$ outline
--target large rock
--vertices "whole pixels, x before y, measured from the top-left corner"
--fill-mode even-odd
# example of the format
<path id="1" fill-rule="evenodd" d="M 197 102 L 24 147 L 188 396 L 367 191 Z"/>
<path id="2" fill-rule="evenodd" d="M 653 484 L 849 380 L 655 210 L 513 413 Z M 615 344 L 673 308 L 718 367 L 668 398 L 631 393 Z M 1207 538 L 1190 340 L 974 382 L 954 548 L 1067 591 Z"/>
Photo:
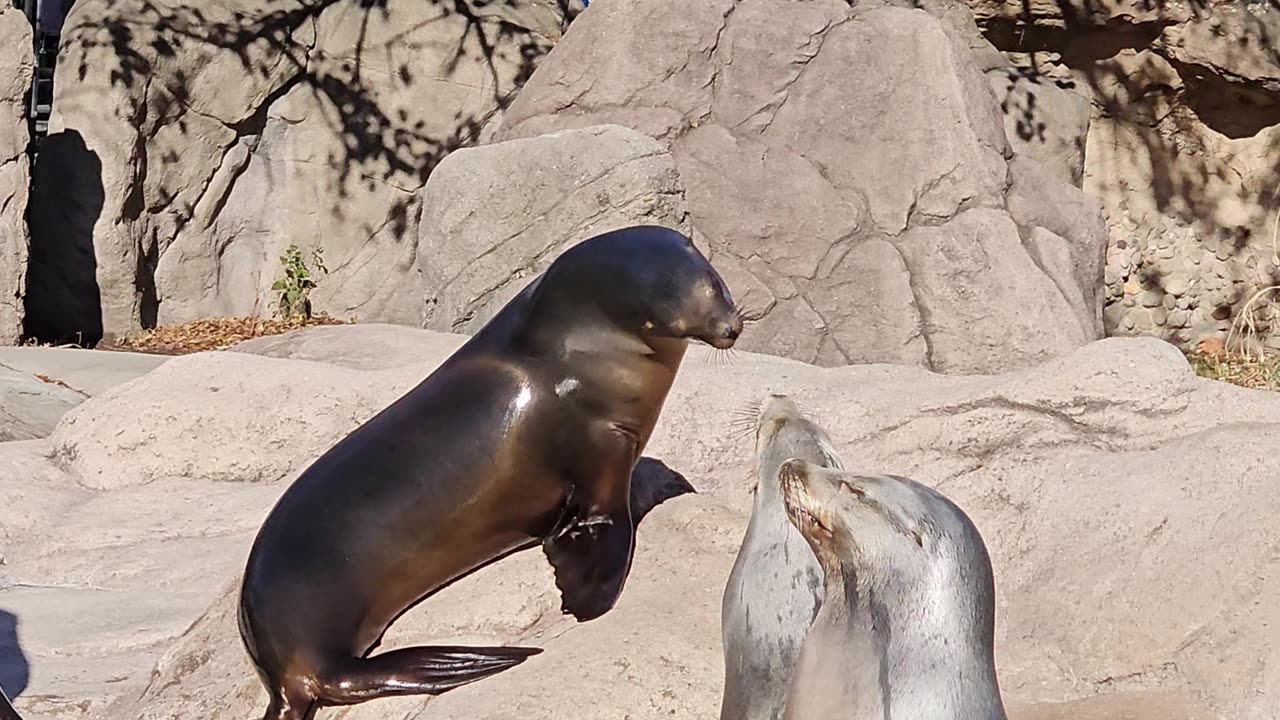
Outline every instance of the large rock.
<path id="1" fill-rule="evenodd" d="M 659 506 L 641 526 L 632 577 L 615 611 L 583 625 L 561 616 L 550 570 L 539 552 L 520 553 L 454 584 L 405 616 L 387 636 L 387 648 L 426 642 L 518 642 L 546 646 L 547 652 L 508 672 L 436 698 L 402 698 L 320 713 L 319 718 L 622 718 L 713 717 L 721 688 L 719 600 L 750 511 L 751 446 L 730 431 L 737 411 L 766 392 L 790 392 L 859 467 L 906 474 L 943 489 L 973 517 L 991 549 L 997 584 L 997 660 L 1012 718 L 1259 720 L 1275 717 L 1277 696 L 1274 585 L 1277 505 L 1272 479 L 1280 469 L 1275 443 L 1280 396 L 1195 378 L 1176 348 L 1150 339 L 1108 339 L 1036 367 L 1000 376 L 948 377 L 913 368 L 878 365 L 823 369 L 775 357 L 738 352 L 728 373 L 700 346 L 690 351 L 647 452 L 685 474 L 699 491 Z M 235 583 L 256 527 L 289 479 L 324 448 L 431 370 L 465 338 L 386 326 L 307 329 L 259 350 L 185 356 L 82 403 L 69 430 L 126 481 L 94 492 L 83 487 L 94 466 L 72 462 L 69 475 L 57 470 L 57 440 L 0 444 L 0 499 L 23 512 L 0 515 L 7 542 L 0 605 L 17 617 L 19 648 L 30 666 L 30 685 L 16 702 L 31 717 L 167 720 L 259 716 L 266 700 L 239 641 L 234 617 Z M 358 348 L 397 345 L 423 355 L 419 365 L 393 353 L 384 370 Z M 125 429 L 121 408 L 137 408 Z M 270 416 L 259 396 L 275 399 Z"/>
<path id="2" fill-rule="evenodd" d="M 129 352 L 88 350 L 73 348 L 24 346 L 18 347 L 0 348 L 0 366 L 13 370 L 47 378 L 49 382 L 74 390 L 84 396 L 100 394 L 110 388 L 144 375 L 170 359 L 170 356 Z"/>
<path id="3" fill-rule="evenodd" d="M 327 269 L 313 295 L 314 309 L 342 317 L 416 323 L 421 311 L 421 285 L 413 243 L 420 210 L 415 195 L 436 163 L 450 150 L 474 141 L 483 125 L 503 106 L 562 30 L 566 4 L 549 0 L 513 4 L 394 1 L 364 8 L 335 2 L 150 3 L 145 0 L 87 0 L 74 4 L 63 31 L 50 138 L 40 158 L 50 172 L 37 174 L 36 241 L 67 258 L 62 265 L 48 264 L 34 280 L 46 297 L 70 296 L 74 312 L 46 313 L 38 330 L 49 338 L 84 334 L 83 343 L 154 323 L 175 323 L 210 315 L 269 314 L 273 309 L 272 283 L 284 273 L 278 258 L 291 242 L 309 263 L 312 250 L 322 248 Z M 65 196 L 69 183 L 84 184 L 89 201 Z"/>
<path id="4" fill-rule="evenodd" d="M 348 373 L 332 365 L 294 361 L 288 367 L 301 384 L 285 389 L 280 387 L 281 365 L 260 371 L 245 366 L 246 353 L 202 353 L 181 362 L 169 361 L 148 375 L 146 385 L 156 390 L 140 394 L 130 390 L 127 402 L 115 402 L 116 390 L 97 396 L 87 409 L 82 405 L 65 415 L 50 438 L 55 459 L 86 488 L 111 489 L 140 486 L 175 477 L 201 481 L 255 484 L 276 482 L 287 476 L 305 460 L 319 455 L 336 435 L 345 434 L 415 383 L 409 370 L 386 370 L 378 392 L 347 383 Z M 219 400 L 230 397 L 243 404 L 231 425 Z M 294 427 L 298 433 L 286 440 L 279 435 L 279 428 Z M 203 365 L 204 371 L 193 376 L 190 367 Z M 264 447 L 269 448 L 266 458 L 259 456 Z M 119 463 L 122 456 L 130 457 L 126 465 Z M 295 393 L 302 406 L 292 402 Z M 210 455 L 211 443 L 218 451 Z"/>
<path id="5" fill-rule="evenodd" d="M 0 364 L 0 441 L 25 440 L 47 437 L 65 414 L 85 400 L 86 395 L 51 379 L 42 379 L 33 374 L 25 372 Z"/>
<path id="6" fill-rule="evenodd" d="M 1033 225 L 1010 220 L 1010 149 L 998 101 L 984 72 L 993 71 L 991 46 L 980 38 L 966 9 L 949 2 L 929 3 L 942 19 L 923 10 L 826 0 L 798 4 L 776 0 L 716 0 L 694 4 L 663 0 L 645 3 L 605 2 L 588 8 L 545 60 L 504 116 L 497 137 L 509 139 L 602 123 L 621 124 L 651 135 L 672 150 L 685 188 L 695 233 L 758 323 L 742 348 L 828 365 L 868 362 L 907 363 L 948 372 L 986 372 L 1027 366 L 1100 337 L 1103 236 L 1094 208 L 1066 180 L 1070 167 L 1045 178 L 1051 189 L 1035 197 L 1043 215 L 1066 213 L 1066 265 L 1039 261 Z M 982 232 L 972 232 L 977 210 L 985 212 Z"/>
<path id="7" fill-rule="evenodd" d="M 1045 86 L 1068 85 L 1093 100 L 1083 188 L 1103 201 L 1110 232 L 1106 272 L 1106 330 L 1114 334 L 1153 334 L 1189 348 L 1208 336 L 1226 340 L 1226 327 L 1258 290 L 1277 284 L 1280 261 L 1276 254 L 1276 189 L 1280 184 L 1280 62 L 1280 6 L 1265 2 L 1146 2 L 1142 0 L 968 0 L 985 35 L 1019 64 L 1018 72 Z M 1253 323 L 1262 336 L 1247 338 L 1280 349 L 1280 326 L 1264 301 Z M 1026 124 L 1053 123 L 1062 110 L 1040 103 L 1024 112 Z"/>
<path id="8" fill-rule="evenodd" d="M 424 190 L 417 263 L 426 293 L 421 327 L 448 332 L 473 333 L 567 248 L 598 233 L 633 225 L 660 225 L 690 233 L 687 208 L 674 160 L 657 142 L 639 132 L 618 126 L 600 126 L 456 151 L 438 166 Z"/>
<path id="9" fill-rule="evenodd" d="M 24 214 L 27 204 L 29 181 L 29 163 L 26 153 L 29 137 L 25 108 L 33 74 L 31 26 L 22 11 L 6 4 L 0 6 L 0 345 L 16 343 L 23 333 L 23 298 L 25 291 L 28 251 L 28 237 Z"/>

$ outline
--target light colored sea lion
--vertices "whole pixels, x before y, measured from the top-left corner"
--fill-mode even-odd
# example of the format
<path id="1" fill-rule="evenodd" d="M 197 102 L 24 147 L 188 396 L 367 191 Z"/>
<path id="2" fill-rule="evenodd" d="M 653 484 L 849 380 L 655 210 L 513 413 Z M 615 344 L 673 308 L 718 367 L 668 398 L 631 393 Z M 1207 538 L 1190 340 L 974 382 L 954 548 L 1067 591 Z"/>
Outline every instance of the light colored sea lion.
<path id="1" fill-rule="evenodd" d="M 743 325 L 722 279 L 686 236 L 661 227 L 635 227 L 598 235 L 568 249 L 424 381 L 336 444 L 300 475 L 269 513 L 252 547 L 243 580 L 239 619 L 243 642 L 270 696 L 267 720 L 305 720 L 321 705 L 347 705 L 395 695 L 437 694 L 510 668 L 541 650 L 534 648 L 417 646 L 369 655 L 398 616 L 449 583 L 507 554 L 540 544 L 554 569 L 564 611 L 586 622 L 614 607 L 632 563 L 635 530 L 630 482 L 691 338 L 724 349 L 733 345 Z"/>
<path id="2" fill-rule="evenodd" d="M 841 460 L 824 430 L 804 416 L 786 395 L 772 394 L 766 397 L 755 416 L 756 484 L 752 515 L 723 595 L 721 619 L 725 677 L 720 720 L 779 720 L 782 716 L 791 673 L 799 657 L 803 640 L 818 610 L 823 593 L 822 570 L 806 540 L 788 519 L 777 474 L 784 461 L 798 457 L 823 467 L 844 468 Z"/>
<path id="3" fill-rule="evenodd" d="M 804 642 L 800 662 L 793 674 L 784 717 L 788 720 L 1006 720 L 994 662 L 995 589 L 990 558 L 978 529 L 958 506 L 934 489 L 897 476 L 867 476 L 819 467 L 800 458 L 784 463 L 779 473 L 789 517 L 808 541 L 823 568 L 825 592 L 820 611 Z"/>

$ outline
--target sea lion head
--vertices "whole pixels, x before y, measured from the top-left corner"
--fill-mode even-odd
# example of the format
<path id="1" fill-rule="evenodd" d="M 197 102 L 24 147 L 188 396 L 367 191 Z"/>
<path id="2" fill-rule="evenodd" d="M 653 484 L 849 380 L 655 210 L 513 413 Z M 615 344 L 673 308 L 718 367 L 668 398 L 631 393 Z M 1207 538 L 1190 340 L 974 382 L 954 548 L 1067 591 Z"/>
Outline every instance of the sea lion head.
<path id="1" fill-rule="evenodd" d="M 636 226 L 600 234 L 566 250 L 547 271 L 545 287 L 559 302 L 594 309 L 617 326 L 643 337 L 699 340 L 718 349 L 732 348 L 743 328 L 742 318 L 723 279 L 686 235 L 660 226 Z"/>
<path id="2" fill-rule="evenodd" d="M 829 468 L 842 469 L 843 464 L 829 437 L 822 428 L 805 416 L 789 395 L 768 394 L 760 404 L 756 417 L 755 430 L 757 471 L 761 479 L 772 483 L 781 464 L 790 458 L 802 458 Z"/>
<path id="3" fill-rule="evenodd" d="M 778 474 L 789 518 L 813 548 L 828 575 L 836 571 L 859 577 L 859 586 L 894 587 L 909 594 L 932 595 L 933 589 L 946 588 L 957 607 L 990 610 L 993 586 L 990 562 L 982 537 L 965 513 L 947 498 L 931 488 L 911 480 L 888 475 L 870 476 L 823 468 L 798 458 L 783 462 Z"/>

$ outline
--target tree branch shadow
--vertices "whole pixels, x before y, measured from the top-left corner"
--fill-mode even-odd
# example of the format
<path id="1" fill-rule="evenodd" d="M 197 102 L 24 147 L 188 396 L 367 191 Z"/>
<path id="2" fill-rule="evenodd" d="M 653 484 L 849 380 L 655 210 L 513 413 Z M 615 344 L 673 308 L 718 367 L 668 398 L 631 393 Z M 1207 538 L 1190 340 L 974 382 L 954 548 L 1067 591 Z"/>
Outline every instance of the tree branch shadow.
<path id="1" fill-rule="evenodd" d="M 1112 144 L 1091 143 L 1090 166 L 1140 168 L 1149 172 L 1154 210 L 1193 228 L 1200 242 L 1221 260 L 1224 254 L 1250 268 L 1251 278 L 1226 278 L 1227 284 L 1267 283 L 1275 268 L 1260 267 L 1255 254 L 1271 258 L 1270 238 L 1259 237 L 1276 208 L 1269 199 L 1280 184 L 1280 162 L 1244 167 L 1219 149 L 1235 141 L 1254 138 L 1248 152 L 1259 157 L 1280 158 L 1280 95 L 1271 87 L 1219 68 L 1245 67 L 1260 60 L 1280 68 L 1280 51 L 1274 31 L 1280 26 L 1280 0 L 1247 4 L 1200 0 L 1180 4 L 1167 0 L 1137 0 L 1138 16 L 1110 16 L 1110 5 L 1098 0 L 1057 0 L 1054 23 L 1036 14 L 1044 8 L 1022 0 L 1020 14 L 985 19 L 982 31 L 998 49 L 1026 57 L 1024 74 L 1060 79 L 1062 66 L 1078 79 L 1114 132 Z M 1219 39 L 1211 49 L 1218 68 L 1198 63 L 1209 62 L 1195 53 L 1180 53 L 1170 44 L 1169 28 L 1181 23 L 1185 29 Z M 1222 321 L 1235 314 L 1249 292 L 1244 287 L 1229 290 L 1224 306 L 1205 309 L 1213 317 Z M 1162 278 L 1148 269 L 1135 273 L 1142 290 L 1163 291 Z M 1034 101 L 1019 109 L 1027 114 L 1017 124 L 1034 129 L 1051 118 L 1037 117 Z M 1223 26 L 1230 19 L 1237 37 L 1229 42 Z M 1042 56 L 1052 58 L 1058 68 L 1040 65 Z"/>
<path id="2" fill-rule="evenodd" d="M 105 159 L 126 175 L 117 223 L 126 225 L 135 245 L 141 327 L 154 327 L 159 302 L 154 275 L 161 255 L 190 221 L 219 169 L 219 157 L 202 157 L 220 146 L 224 156 L 242 144 L 252 158 L 271 121 L 291 122 L 273 110 L 286 98 L 306 99 L 315 128 L 326 127 L 329 137 L 309 136 L 331 148 L 306 161 L 333 169 L 316 173 L 318 209 L 346 221 L 361 194 L 382 186 L 397 189 L 371 213 L 364 211 L 342 230 L 402 243 L 411 226 L 415 191 L 423 186 L 438 163 L 454 150 L 479 142 L 483 129 L 505 110 L 579 10 L 568 0 L 261 0 L 206 4 L 183 0 L 78 0 L 62 35 L 56 105 L 70 99 L 89 105 L 112 104 L 118 122 L 135 135 L 132 150 Z M 217 99 L 223 91 L 248 97 L 244 107 Z M 174 133 L 206 148 L 188 156 Z M 221 202 L 209 203 L 215 216 L 224 209 L 227 188 Z M 169 135 L 165 143 L 155 141 L 161 131 Z"/>

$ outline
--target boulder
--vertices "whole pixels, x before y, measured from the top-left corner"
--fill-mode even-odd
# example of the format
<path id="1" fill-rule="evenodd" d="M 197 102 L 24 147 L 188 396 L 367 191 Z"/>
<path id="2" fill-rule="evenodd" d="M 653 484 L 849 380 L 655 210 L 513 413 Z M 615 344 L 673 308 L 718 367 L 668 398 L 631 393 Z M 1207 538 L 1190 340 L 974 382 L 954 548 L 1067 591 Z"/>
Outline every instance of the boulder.
<path id="1" fill-rule="evenodd" d="M 169 356 L 131 352 L 87 350 L 75 348 L 24 346 L 20 347 L 0 347 L 0 366 L 32 375 L 41 375 L 58 385 L 74 390 L 85 396 L 97 395 L 110 388 L 146 374 L 168 360 Z"/>
<path id="2" fill-rule="evenodd" d="M 1100 336 L 1103 235 L 1096 233 L 1098 208 L 1056 199 L 1070 192 L 1069 169 L 1045 176 L 1050 188 L 1033 198 L 1040 215 L 1068 215 L 1065 263 L 1038 263 L 1031 225 L 1010 222 L 1010 148 L 998 100 L 986 75 L 1000 64 L 965 8 L 943 1 L 928 3 L 931 12 L 878 2 L 719 0 L 695 4 L 663 0 L 647 3 L 602 3 L 583 13 L 534 74 L 502 119 L 497 139 L 512 139 L 609 122 L 647 133 L 672 151 L 687 196 L 693 229 L 761 331 L 743 339 L 742 348 L 829 366 L 868 362 L 906 363 L 951 373 L 994 372 L 1024 367 L 1068 351 Z M 970 211 L 989 211 L 1004 218 L 995 245 L 1011 258 L 985 259 L 972 243 Z M 955 272 L 948 262 L 923 262 L 913 247 L 931 243 L 933 256 L 969 255 L 967 268 Z M 960 275 L 981 278 L 974 289 L 955 285 Z M 963 339 L 945 338 L 963 326 Z"/>
<path id="3" fill-rule="evenodd" d="M 462 344 L 465 337 L 435 333 L 406 333 L 403 326 L 387 324 L 362 323 L 350 325 L 316 326 L 300 329 L 277 335 L 256 338 L 233 345 L 227 350 L 283 359 L 304 360 L 353 369 L 370 371 L 438 363 Z"/>
<path id="4" fill-rule="evenodd" d="M 86 394 L 51 379 L 47 379 L 0 364 L 0 441 L 25 440 L 48 437 L 64 414 L 84 401 Z"/>
<path id="5" fill-rule="evenodd" d="M 140 394 L 133 383 L 106 391 L 66 414 L 50 437 L 55 458 L 82 486 L 95 489 L 115 489 L 142 486 L 175 478 L 200 481 L 253 484 L 274 483 L 296 471 L 305 460 L 319 455 L 335 437 L 350 431 L 415 383 L 413 368 L 385 370 L 374 374 L 383 379 L 360 388 L 351 383 L 346 369 L 320 363 L 278 360 L 241 353 L 207 352 L 168 361 L 139 381 L 153 390 Z M 290 375 L 299 382 L 282 386 L 282 375 Z M 235 403 L 236 411 L 229 414 L 227 402 Z M 122 456 L 130 458 L 128 464 L 119 463 Z M 204 369 L 192 374 L 192 366 Z"/>
<path id="6" fill-rule="evenodd" d="M 991 551 L 998 594 L 996 658 L 1012 719 L 1043 720 L 1065 717 L 1260 720 L 1274 716 L 1278 683 L 1266 670 L 1276 658 L 1272 546 L 1277 543 L 1272 479 L 1280 469 L 1274 447 L 1280 396 L 1196 378 L 1176 348 L 1157 340 L 1117 338 L 1093 342 L 1057 359 L 1003 375 L 947 376 L 912 367 L 881 365 L 826 368 L 740 351 L 728 372 L 701 345 L 691 348 L 646 453 L 682 472 L 699 491 L 658 506 L 641 526 L 631 579 L 614 611 L 583 625 L 561 614 L 550 569 L 537 551 L 516 554 L 461 580 L 406 614 L 385 638 L 387 649 L 422 642 L 529 643 L 548 650 L 515 669 L 435 698 L 403 698 L 321 711 L 318 718 L 620 718 L 712 717 L 721 692 L 719 601 L 751 509 L 752 448 L 730 430 L 739 410 L 766 392 L 787 392 L 835 438 L 839 453 L 862 468 L 905 474 L 942 489 L 974 519 Z M 0 518 L 8 538 L 0 605 L 15 615 L 31 681 L 16 704 L 31 717 L 189 719 L 260 716 L 266 698 L 240 644 L 235 619 L 235 584 L 256 527 L 293 474 L 357 424 L 428 373 L 466 338 L 401 327 L 305 329 L 277 346 L 278 358 L 226 351 L 174 358 L 150 374 L 83 402 L 66 424 L 96 450 L 82 454 L 126 481 L 84 488 L 91 466 L 64 463 L 54 440 L 0 444 L 0 463 L 26 471 L 0 473 L 0 498 L 42 509 L 23 519 Z M 382 370 L 370 356 L 351 366 L 361 344 L 396 342 L 424 355 L 420 365 L 393 355 Z M 123 442 L 111 441 L 124 424 L 121 408 L 134 408 Z"/>
<path id="7" fill-rule="evenodd" d="M 26 154 L 29 138 L 25 109 L 33 75 L 33 47 L 30 23 L 21 10 L 6 4 L 0 7 L 0 345 L 16 343 L 22 337 L 24 312 L 23 303 L 27 271 L 28 237 L 24 216 L 29 190 L 29 160 Z"/>
<path id="8" fill-rule="evenodd" d="M 426 292 L 420 326 L 444 332 L 474 333 L 568 247 L 597 234 L 632 225 L 661 225 L 689 233 L 687 207 L 673 158 L 656 141 L 638 132 L 617 125 L 572 130 L 456 151 L 438 165 L 422 194 L 422 213 L 416 265 Z"/>
<path id="9" fill-rule="evenodd" d="M 196 2 L 151 3 L 146 0 L 85 0 L 74 5 L 64 24 L 48 146 L 48 173 L 38 173 L 37 242 L 68 259 L 33 278 L 46 297 L 70 296 L 75 311 L 45 315 L 39 332 L 50 337 L 84 336 L 84 344 L 155 323 L 177 323 L 208 316 L 271 314 L 273 282 L 286 273 L 279 256 L 293 243 L 318 279 L 313 309 L 344 318 L 417 323 L 422 294 L 413 241 L 420 211 L 415 195 L 444 154 L 474 141 L 562 31 L 568 5 L 552 0 L 519 3 L 393 1 L 365 7 L 329 2 L 237 0 L 212 6 Z M 71 183 L 90 186 L 72 198 L 64 189 Z M 311 256 L 322 249 L 325 274 Z"/>
<path id="10" fill-rule="evenodd" d="M 1016 154 L 1035 160 L 1055 180 L 1048 185 L 1056 192 L 1062 182 L 1078 188 L 1082 187 L 1087 136 L 1092 114 L 1092 105 L 1086 91 L 1082 91 L 1074 81 L 1043 76 L 1028 68 L 1001 67 L 985 73 L 999 102 L 1007 138 Z"/>

